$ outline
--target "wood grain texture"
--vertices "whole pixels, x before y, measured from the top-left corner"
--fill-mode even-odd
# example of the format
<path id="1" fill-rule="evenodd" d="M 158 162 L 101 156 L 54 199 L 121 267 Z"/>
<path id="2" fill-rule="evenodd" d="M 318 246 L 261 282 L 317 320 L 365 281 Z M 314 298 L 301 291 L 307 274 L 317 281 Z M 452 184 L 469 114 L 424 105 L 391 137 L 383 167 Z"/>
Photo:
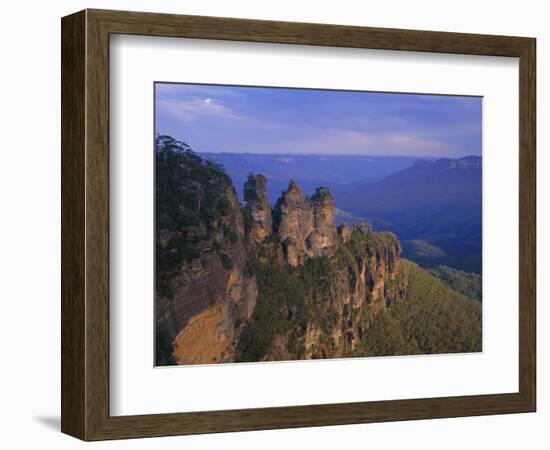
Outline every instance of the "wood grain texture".
<path id="1" fill-rule="evenodd" d="M 86 291 L 86 374 L 86 435 L 87 439 L 108 420 L 109 350 L 109 33 L 101 28 L 102 22 L 87 14 L 86 67 L 86 154 L 85 158 L 86 194 L 85 198 L 86 216 L 86 257 L 87 273 L 85 285 Z"/>
<path id="2" fill-rule="evenodd" d="M 520 170 L 519 215 L 519 295 L 520 306 L 519 311 L 519 342 L 520 392 L 531 405 L 534 411 L 536 407 L 536 42 L 533 38 L 526 47 L 520 58 L 520 95 L 519 116 L 520 120 L 519 143 Z"/>
<path id="3" fill-rule="evenodd" d="M 212 17 L 97 10 L 88 10 L 89 17 L 98 20 L 113 33 L 226 40 L 257 42 L 376 49 L 468 54 L 472 55 L 521 56 L 530 38 L 472 34 L 350 26 L 239 19 Z"/>
<path id="4" fill-rule="evenodd" d="M 535 259 L 536 230 L 535 225 L 535 58 L 535 40 L 530 38 L 340 26 L 112 11 L 88 10 L 63 18 L 62 26 L 62 296 L 62 431 L 85 440 L 110 439 L 359 423 L 535 411 L 536 402 Z M 110 417 L 109 412 L 109 37 L 112 33 L 343 47 L 519 57 L 520 63 L 520 267 L 520 315 L 519 392 L 505 394 L 253 409 L 242 410 Z"/>
<path id="5" fill-rule="evenodd" d="M 61 179 L 62 202 L 61 206 L 62 252 L 62 276 L 61 280 L 62 296 L 61 312 L 62 316 L 61 344 L 62 360 L 61 376 L 62 390 L 62 403 L 61 428 L 63 432 L 79 437 L 83 436 L 85 429 L 83 410 L 85 410 L 85 313 L 84 308 L 85 294 L 84 290 L 85 274 L 85 210 L 84 206 L 85 188 L 85 179 L 84 175 L 85 157 L 85 12 L 80 12 L 62 19 L 62 119 L 61 140 L 62 144 Z"/>

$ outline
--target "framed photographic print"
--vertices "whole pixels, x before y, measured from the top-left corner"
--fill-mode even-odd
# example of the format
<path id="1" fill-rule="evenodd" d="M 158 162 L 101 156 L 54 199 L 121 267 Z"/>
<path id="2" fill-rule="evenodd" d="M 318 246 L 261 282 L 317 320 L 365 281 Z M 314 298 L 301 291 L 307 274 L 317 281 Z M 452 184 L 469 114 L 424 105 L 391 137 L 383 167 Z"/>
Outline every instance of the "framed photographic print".
<path id="1" fill-rule="evenodd" d="M 535 259 L 535 39 L 528 38 L 95 10 L 87 10 L 62 18 L 62 431 L 85 440 L 93 440 L 480 415 L 536 411 Z"/>

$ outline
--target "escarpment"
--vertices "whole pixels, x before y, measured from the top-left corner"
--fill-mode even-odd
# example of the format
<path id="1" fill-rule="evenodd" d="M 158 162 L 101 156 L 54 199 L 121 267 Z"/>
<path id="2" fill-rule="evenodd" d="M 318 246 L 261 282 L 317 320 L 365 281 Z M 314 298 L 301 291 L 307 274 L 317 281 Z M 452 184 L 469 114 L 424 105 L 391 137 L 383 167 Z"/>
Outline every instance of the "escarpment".
<path id="1" fill-rule="evenodd" d="M 368 224 L 336 227 L 334 223 L 334 199 L 328 188 L 318 187 L 311 197 L 305 196 L 297 182 L 292 180 L 272 208 L 267 193 L 267 179 L 261 174 L 250 174 L 244 186 L 244 205 L 240 204 L 232 183 L 222 167 L 202 159 L 183 143 L 162 137 L 157 140 L 156 233 L 156 365 L 217 363 L 224 362 L 345 357 L 369 354 L 364 341 L 374 318 L 407 297 L 407 278 L 400 269 L 400 243 L 392 233 L 375 233 Z"/>
<path id="2" fill-rule="evenodd" d="M 156 166 L 156 253 L 155 258 L 156 360 L 156 365 L 212 363 L 232 361 L 236 342 L 245 324 L 251 317 L 257 298 L 256 278 L 246 270 L 247 252 L 244 244 L 245 228 L 243 211 L 230 179 L 220 166 L 202 159 L 183 143 L 162 136 L 157 139 Z"/>
<path id="3" fill-rule="evenodd" d="M 404 300 L 407 290 L 407 278 L 400 273 L 400 245 L 394 235 L 387 233 L 375 233 L 367 226 L 353 226 L 344 242 L 337 234 L 331 252 L 323 256 L 306 258 L 302 264 L 277 267 L 271 264 L 257 263 L 254 267 L 258 285 L 258 301 L 252 318 L 243 331 L 238 345 L 236 359 L 246 361 L 292 359 L 314 359 L 365 355 L 368 351 L 361 344 L 374 319 L 396 303 Z M 357 353 L 360 347 L 363 353 Z"/>

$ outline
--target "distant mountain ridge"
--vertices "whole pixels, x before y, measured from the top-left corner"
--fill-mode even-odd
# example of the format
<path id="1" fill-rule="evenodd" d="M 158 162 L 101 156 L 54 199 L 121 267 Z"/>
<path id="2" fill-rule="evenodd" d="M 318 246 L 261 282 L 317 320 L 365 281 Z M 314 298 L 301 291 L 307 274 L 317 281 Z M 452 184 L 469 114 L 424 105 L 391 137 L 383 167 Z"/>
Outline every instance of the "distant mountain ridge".
<path id="1" fill-rule="evenodd" d="M 454 160 L 445 158 L 433 161 L 419 160 L 410 167 L 392 174 L 377 183 L 361 183 L 344 187 L 335 192 L 341 208 L 355 215 L 394 222 L 397 217 L 409 221 L 411 212 L 445 212 L 469 210 L 468 219 L 474 219 L 476 223 L 481 223 L 481 173 L 482 161 L 480 157 L 470 156 Z"/>
<path id="2" fill-rule="evenodd" d="M 482 168 L 482 158 L 478 156 L 471 155 L 457 159 L 443 158 L 438 159 L 434 160 L 427 160 L 421 159 L 417 160 L 413 167 L 422 168 L 437 168 L 450 170 L 455 169 L 473 169 Z"/>
<path id="3" fill-rule="evenodd" d="M 377 230 L 387 230 L 396 233 L 402 242 L 405 255 L 422 265 L 429 267 L 441 264 L 453 266 L 465 271 L 481 273 L 482 203 L 482 158 L 477 156 L 468 156 L 458 159 L 418 160 L 410 167 L 395 173 L 376 183 L 360 183 L 336 189 L 334 193 L 338 205 L 347 212 L 360 217 L 367 217 Z M 407 253 L 408 249 L 420 248 L 416 245 L 408 245 L 409 240 L 428 246 L 439 248 L 445 256 L 428 259 L 423 254 Z"/>
<path id="4" fill-rule="evenodd" d="M 223 166 L 225 171 L 230 175 L 235 185 L 239 187 L 244 185 L 250 172 L 261 173 L 269 180 L 268 187 L 269 196 L 274 199 L 278 198 L 282 191 L 286 189 L 289 179 L 294 178 L 299 184 L 306 195 L 312 195 L 318 186 L 326 186 L 333 191 L 340 187 L 356 183 L 372 183 L 380 181 L 389 175 L 412 166 L 417 159 L 413 157 L 395 157 L 352 155 L 327 155 L 315 154 L 307 155 L 285 154 L 222 153 L 199 153 L 200 156 Z M 243 192 L 238 190 L 239 199 L 243 200 Z"/>

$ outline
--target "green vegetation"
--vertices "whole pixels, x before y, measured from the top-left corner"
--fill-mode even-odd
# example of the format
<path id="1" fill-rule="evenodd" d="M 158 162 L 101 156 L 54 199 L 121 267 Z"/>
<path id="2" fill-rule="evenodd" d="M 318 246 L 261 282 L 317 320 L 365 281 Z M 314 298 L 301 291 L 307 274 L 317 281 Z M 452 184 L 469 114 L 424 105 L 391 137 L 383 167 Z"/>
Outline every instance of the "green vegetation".
<path id="1" fill-rule="evenodd" d="M 315 203 L 321 203 L 328 199 L 333 200 L 333 197 L 331 193 L 329 188 L 325 187 L 318 187 L 315 191 L 315 192 L 312 197 L 311 195 L 311 200 Z"/>
<path id="2" fill-rule="evenodd" d="M 258 296 L 256 306 L 252 317 L 245 327 L 239 340 L 236 361 L 260 361 L 269 351 L 276 334 L 286 334 L 293 326 L 305 328 L 310 317 L 311 306 L 308 301 L 306 290 L 296 275 L 286 268 L 273 267 L 257 262 L 254 267 L 246 267 L 255 274 L 258 285 Z"/>
<path id="3" fill-rule="evenodd" d="M 430 270 L 433 275 L 440 279 L 454 290 L 470 298 L 480 301 L 482 300 L 482 278 L 479 274 L 466 272 L 450 267 L 442 265 Z"/>
<path id="4" fill-rule="evenodd" d="M 481 275 L 482 269 L 480 247 L 475 240 L 455 239 L 451 237 L 436 236 L 434 237 L 425 237 L 421 239 L 406 240 L 401 241 L 403 250 L 403 257 L 415 262 L 425 269 L 434 269 L 439 266 L 443 265 L 465 271 L 467 273 L 477 273 Z"/>
<path id="5" fill-rule="evenodd" d="M 328 258 L 324 257 L 308 259 L 305 264 L 294 268 L 278 267 L 256 261 L 247 265 L 246 270 L 255 274 L 258 285 L 258 297 L 255 309 L 252 317 L 245 327 L 239 341 L 237 351 L 237 361 L 259 361 L 268 353 L 276 335 L 288 335 L 288 347 L 293 350 L 298 358 L 303 350 L 303 344 L 300 340 L 307 328 L 308 324 L 323 321 L 322 309 L 321 305 L 334 283 L 333 277 L 336 273 L 332 264 Z"/>
<path id="6" fill-rule="evenodd" d="M 286 336 L 288 349 L 299 359 L 303 353 L 303 339 L 308 326 L 316 325 L 321 331 L 321 341 L 329 340 L 330 331 L 337 326 L 336 319 L 330 308 L 331 301 L 339 298 L 340 275 L 351 268 L 357 273 L 358 258 L 365 255 L 367 251 L 386 250 L 399 242 L 392 233 L 365 233 L 357 231 L 352 234 L 349 244 L 339 246 L 334 256 L 311 258 L 295 268 L 278 266 L 273 263 L 273 251 L 279 243 L 278 238 L 269 238 L 263 245 L 259 245 L 256 251 L 262 262 L 257 259 L 249 259 L 245 268 L 246 276 L 255 274 L 258 285 L 258 297 L 255 309 L 252 317 L 243 330 L 237 347 L 237 361 L 259 361 L 271 350 L 271 346 L 276 335 Z M 365 321 L 369 318 L 366 308 L 363 312 Z M 349 318 L 357 312 L 351 310 Z"/>
<path id="7" fill-rule="evenodd" d="M 155 340 L 156 344 L 155 353 L 155 366 L 163 366 L 172 365 L 176 364 L 172 354 L 173 349 L 172 346 L 172 337 L 170 333 L 165 329 L 161 327 L 157 324 L 155 332 Z"/>
<path id="8" fill-rule="evenodd" d="M 155 255 L 156 265 L 156 288 L 158 293 L 169 298 L 172 294 L 168 281 L 181 264 L 201 258 L 201 247 L 213 238 L 213 232 L 219 228 L 221 232 L 229 241 L 234 243 L 239 239 L 234 224 L 219 224 L 220 218 L 229 214 L 232 206 L 227 194 L 233 188 L 231 180 L 222 167 L 195 154 L 188 145 L 167 136 L 156 136 L 156 175 L 155 186 L 156 230 L 157 234 Z M 218 254 L 225 269 L 231 269 L 232 265 L 230 257 L 217 248 Z M 168 236 L 163 242 L 160 232 Z"/>
<path id="9" fill-rule="evenodd" d="M 158 136 L 156 143 L 156 177 L 155 181 L 156 191 L 156 223 L 157 229 L 181 229 L 202 226 L 211 227 L 215 221 L 229 209 L 231 205 L 226 195 L 227 190 L 232 188 L 232 182 L 222 167 L 195 154 L 188 145 L 167 136 Z"/>
<path id="10" fill-rule="evenodd" d="M 373 253 L 378 250 L 385 251 L 398 245 L 397 237 L 392 232 L 365 232 L 358 230 L 353 230 L 350 240 L 345 246 L 353 255 L 355 257 L 362 255 L 364 255 L 367 250 Z"/>
<path id="11" fill-rule="evenodd" d="M 233 263 L 231 259 L 227 253 L 220 251 L 218 253 L 222 266 L 227 270 L 232 270 L 233 268 Z"/>
<path id="12" fill-rule="evenodd" d="M 400 283 L 405 280 L 408 284 L 406 298 L 393 304 L 387 311 L 374 315 L 365 307 L 362 312 L 366 329 L 359 345 L 349 356 L 382 356 L 441 353 L 477 352 L 482 350 L 481 323 L 481 304 L 458 293 L 412 262 L 401 260 L 399 279 L 387 283 Z M 246 269 L 255 274 L 258 283 L 259 295 L 253 317 L 244 328 L 237 350 L 237 361 L 260 361 L 270 350 L 276 335 L 286 336 L 288 340 L 287 348 L 299 359 L 303 353 L 303 339 L 308 325 L 316 324 L 321 330 L 321 340 L 330 340 L 329 332 L 337 325 L 326 306 L 333 298 L 337 298 L 338 273 L 345 264 L 355 264 L 353 255 L 354 243 L 349 246 L 341 246 L 333 258 L 311 258 L 303 265 L 293 269 L 276 267 L 256 262 L 253 268 L 249 265 Z M 392 237 L 388 235 L 369 238 L 381 242 Z"/>
<path id="13" fill-rule="evenodd" d="M 426 240 L 417 239 L 413 240 L 405 241 L 403 243 L 404 251 L 413 254 L 417 258 L 431 260 L 445 257 L 445 252 L 439 248 L 429 243 Z"/>
<path id="14" fill-rule="evenodd" d="M 401 268 L 408 277 L 407 295 L 404 300 L 395 304 L 384 314 L 377 315 L 370 327 L 366 332 L 363 345 L 355 351 L 357 355 L 379 356 L 413 354 L 476 352 L 482 351 L 481 316 L 481 304 L 456 292 L 415 264 L 402 259 Z"/>

